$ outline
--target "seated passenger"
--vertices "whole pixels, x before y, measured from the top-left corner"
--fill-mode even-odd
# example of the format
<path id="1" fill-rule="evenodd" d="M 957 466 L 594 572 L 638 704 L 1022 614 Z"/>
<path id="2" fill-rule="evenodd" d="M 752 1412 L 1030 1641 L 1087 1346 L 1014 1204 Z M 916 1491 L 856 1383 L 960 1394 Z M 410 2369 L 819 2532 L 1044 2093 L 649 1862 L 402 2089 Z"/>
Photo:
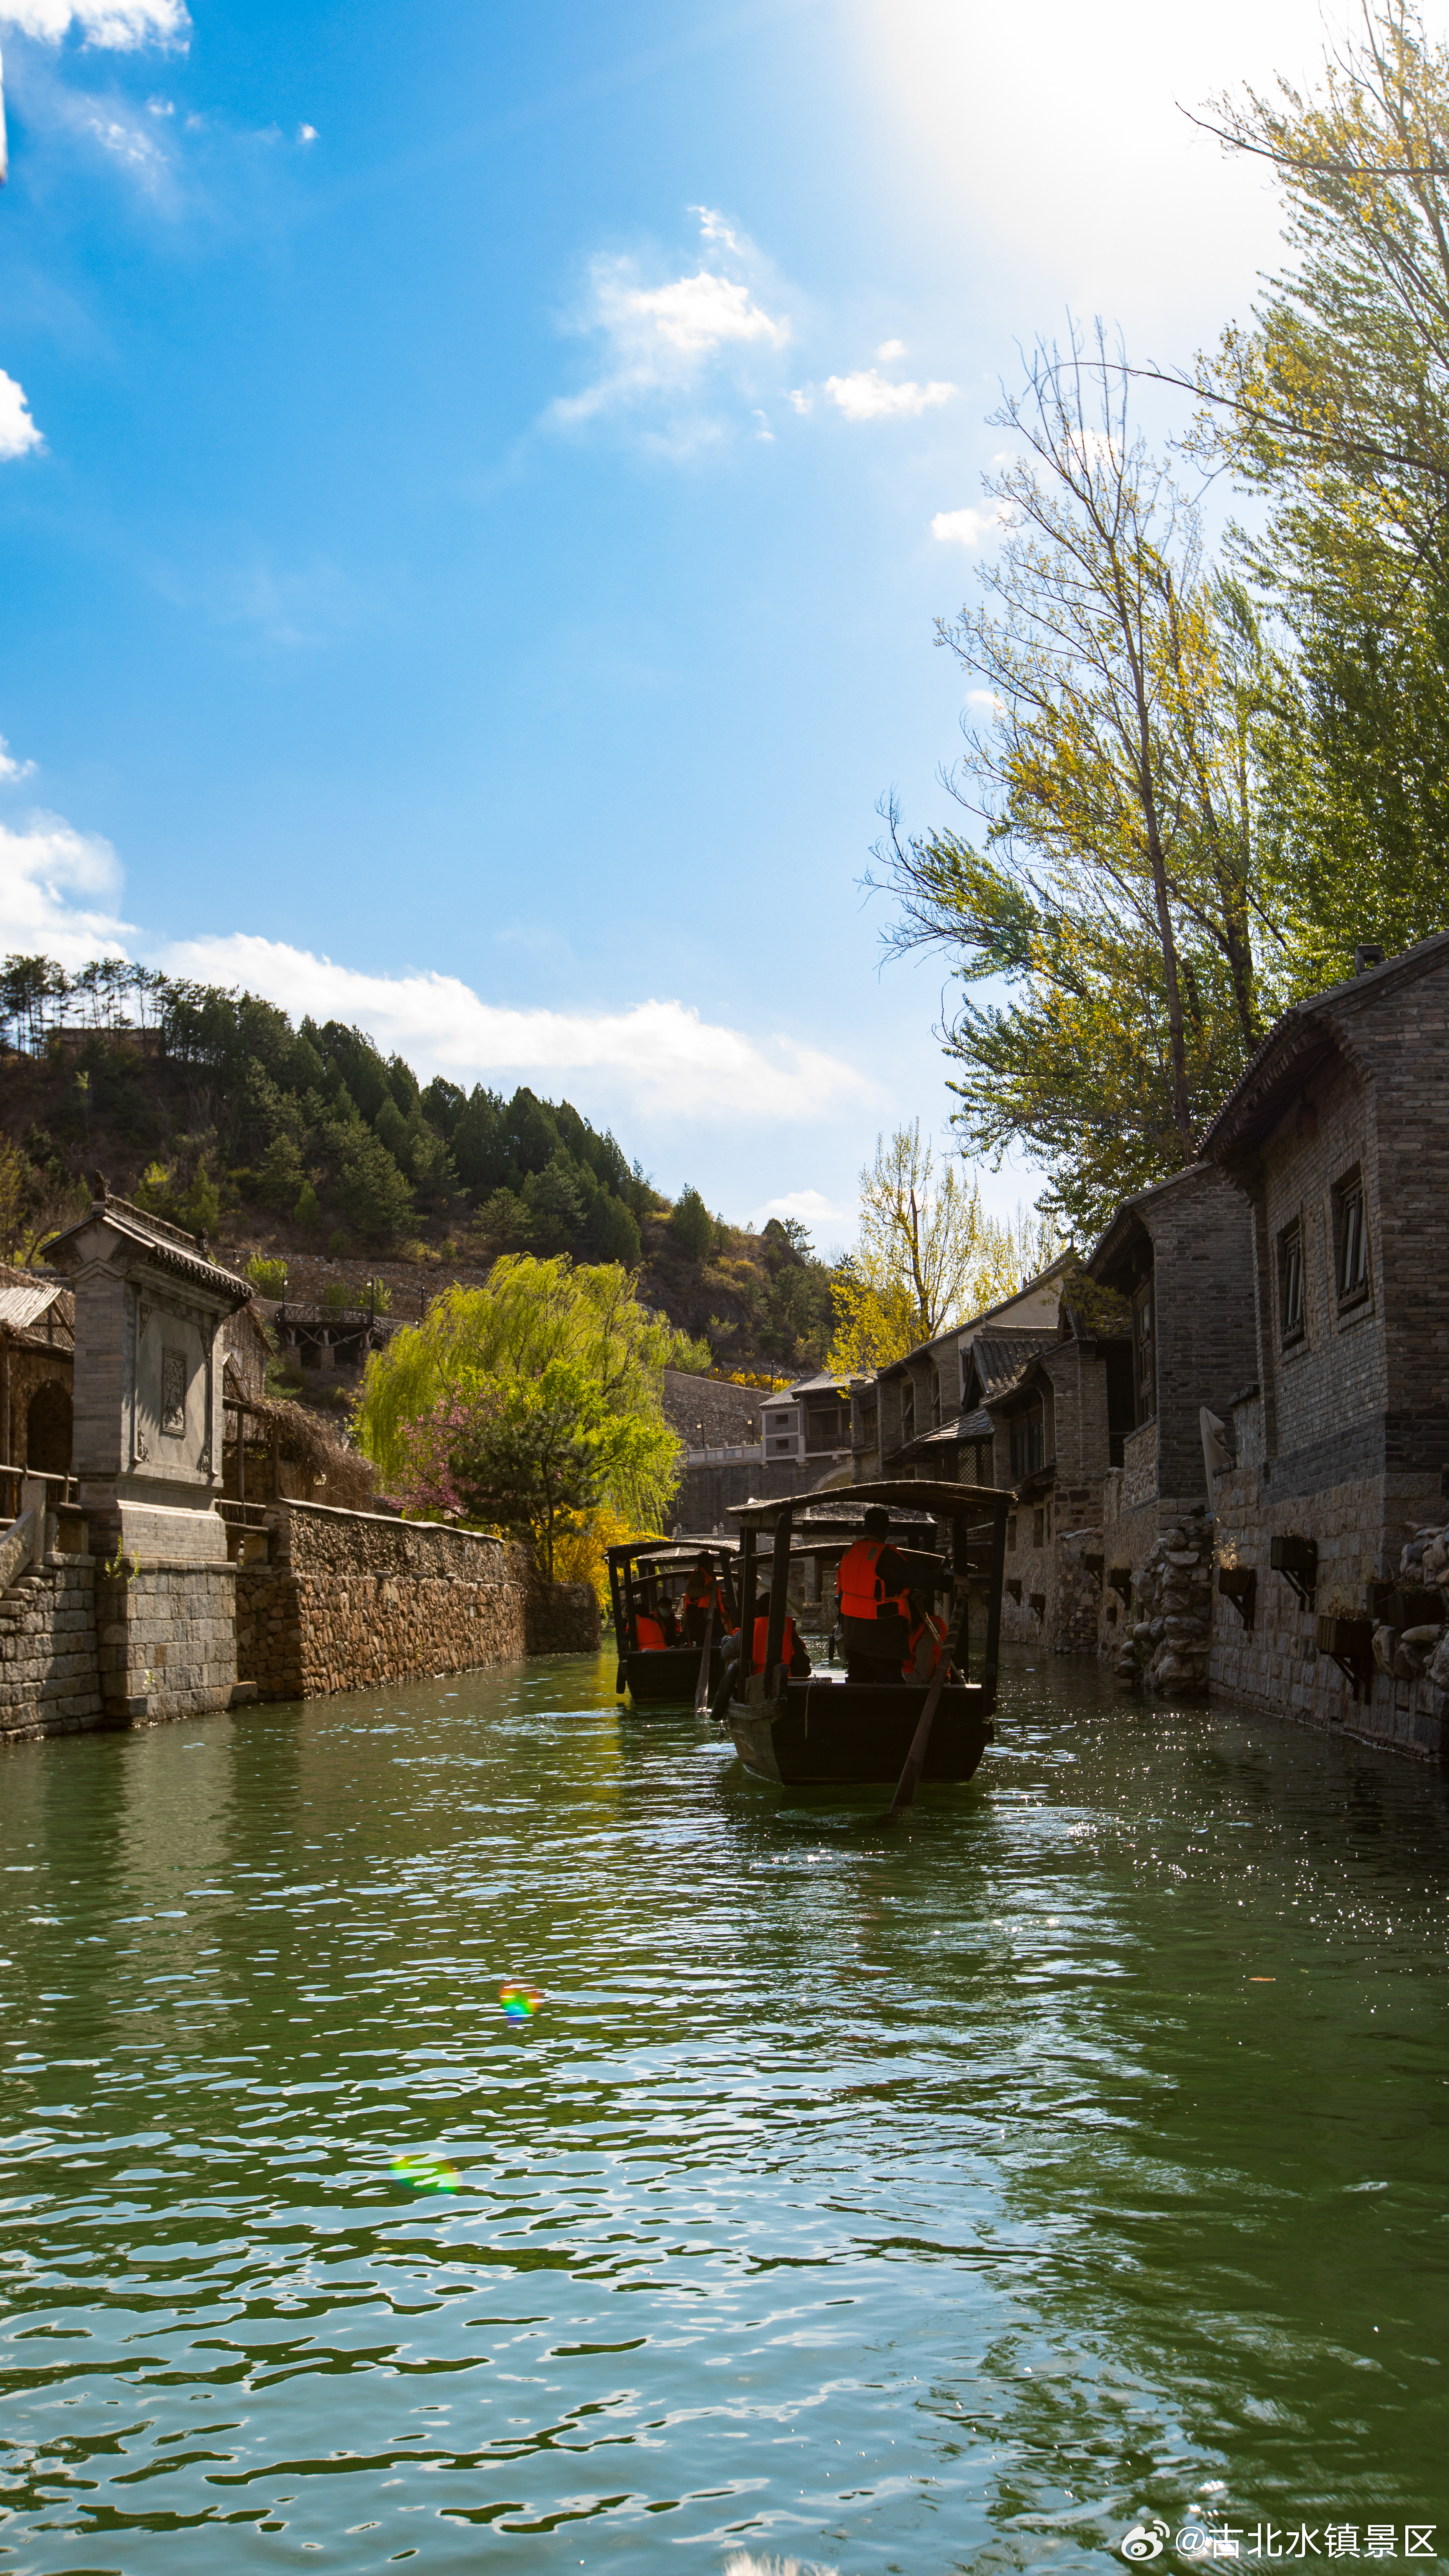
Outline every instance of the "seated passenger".
<path id="1" fill-rule="evenodd" d="M 917 1621 L 911 1632 L 907 1653 L 901 1663 L 901 1675 L 904 1680 L 926 1683 L 933 1678 L 945 1646 L 946 1628 L 923 1604 L 919 1604 Z M 953 1663 L 946 1673 L 947 1682 L 961 1677 Z M 919 1597 L 912 1594 L 913 1604 Z"/>
<path id="2" fill-rule="evenodd" d="M 808 1678 L 812 1670 L 809 1658 L 796 1631 L 794 1620 L 786 1613 L 780 1660 L 791 1678 Z M 756 1617 L 753 1632 L 753 1671 L 764 1671 L 768 1639 L 769 1619 L 767 1610 Z"/>
<path id="3" fill-rule="evenodd" d="M 710 1609 L 714 1614 L 714 1634 L 717 1641 L 730 1631 L 731 1621 L 725 1594 L 712 1569 L 707 1555 L 702 1552 L 690 1572 L 680 1606 L 684 1638 L 689 1644 L 702 1647 Z"/>
<path id="4" fill-rule="evenodd" d="M 640 1609 L 636 1613 L 635 1622 L 639 1650 L 644 1651 L 662 1651 L 667 1648 L 669 1641 L 659 1620 Z"/>

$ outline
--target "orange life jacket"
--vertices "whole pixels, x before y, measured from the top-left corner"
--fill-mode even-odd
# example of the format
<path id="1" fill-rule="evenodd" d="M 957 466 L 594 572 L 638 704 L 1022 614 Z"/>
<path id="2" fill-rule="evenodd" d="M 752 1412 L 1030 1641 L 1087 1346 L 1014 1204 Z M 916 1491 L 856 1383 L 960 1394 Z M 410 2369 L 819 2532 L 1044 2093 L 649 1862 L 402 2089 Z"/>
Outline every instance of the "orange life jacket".
<path id="1" fill-rule="evenodd" d="M 755 1619 L 753 1637 L 753 1669 L 763 1669 L 767 1648 L 768 1632 L 768 1615 L 760 1615 Z M 793 1619 L 787 1615 L 784 1625 L 781 1659 L 787 1668 L 793 1660 L 795 1649 L 795 1631 Z"/>
<path id="2" fill-rule="evenodd" d="M 662 1628 L 656 1619 L 642 1612 L 635 1615 L 639 1649 L 647 1651 L 666 1650 L 667 1641 Z"/>
<path id="3" fill-rule="evenodd" d="M 870 1542 L 862 1540 L 854 1543 L 843 1558 L 837 1579 L 839 1614 L 844 1618 L 872 1620 L 894 1613 L 909 1617 L 909 1591 L 888 1595 L 876 1570 L 877 1562 L 889 1542 Z"/>
<path id="4" fill-rule="evenodd" d="M 945 1641 L 945 1629 L 927 1612 L 911 1630 L 907 1653 L 902 1663 L 902 1676 L 908 1681 L 922 1678 L 918 1670 L 918 1650 L 923 1638 L 929 1637 L 932 1642 L 925 1679 L 933 1678 L 939 1665 Z"/>

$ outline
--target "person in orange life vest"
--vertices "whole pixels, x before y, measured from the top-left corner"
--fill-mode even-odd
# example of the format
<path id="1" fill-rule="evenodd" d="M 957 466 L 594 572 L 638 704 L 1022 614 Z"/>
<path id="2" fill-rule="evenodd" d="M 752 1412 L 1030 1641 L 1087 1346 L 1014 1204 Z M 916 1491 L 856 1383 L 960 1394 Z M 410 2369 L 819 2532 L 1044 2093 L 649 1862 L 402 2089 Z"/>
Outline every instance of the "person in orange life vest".
<path id="1" fill-rule="evenodd" d="M 896 1682 L 907 1657 L 912 1651 L 912 1634 L 924 1605 L 912 1597 L 908 1569 L 889 1543 L 889 1513 L 875 1505 L 864 1513 L 862 1538 L 856 1541 L 843 1558 L 837 1577 L 839 1623 L 847 1657 L 847 1680 L 877 1683 Z"/>
<path id="2" fill-rule="evenodd" d="M 781 1660 L 791 1678 L 808 1678 L 812 1670 L 809 1658 L 796 1631 L 793 1618 L 786 1614 L 781 1651 Z M 753 1634 L 753 1670 L 761 1673 L 765 1668 L 769 1623 L 768 1606 L 755 1620 Z"/>
<path id="3" fill-rule="evenodd" d="M 702 1647 L 706 1624 L 711 1607 L 714 1613 L 714 1634 L 717 1641 L 731 1631 L 731 1621 L 725 1594 L 712 1569 L 707 1554 L 701 1553 L 690 1573 L 680 1605 L 685 1638 L 689 1644 Z"/>
<path id="4" fill-rule="evenodd" d="M 922 1606 L 917 1623 L 911 1630 L 908 1652 L 901 1665 L 901 1677 L 907 1681 L 928 1682 L 934 1677 L 944 1647 L 946 1631 L 942 1622 Z M 953 1664 L 948 1670 L 946 1679 L 959 1678 Z"/>
<path id="5" fill-rule="evenodd" d="M 664 1651 L 668 1645 L 669 1641 L 659 1620 L 642 1609 L 636 1609 L 635 1621 L 639 1650 L 644 1651 Z"/>

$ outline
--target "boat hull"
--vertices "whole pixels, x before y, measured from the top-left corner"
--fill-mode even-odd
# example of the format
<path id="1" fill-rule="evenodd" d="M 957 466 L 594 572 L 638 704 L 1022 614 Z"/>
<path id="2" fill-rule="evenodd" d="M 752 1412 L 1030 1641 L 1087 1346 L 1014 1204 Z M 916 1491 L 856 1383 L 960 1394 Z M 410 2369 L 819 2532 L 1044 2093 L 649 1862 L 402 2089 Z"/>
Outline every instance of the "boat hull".
<path id="1" fill-rule="evenodd" d="M 620 1663 L 620 1689 L 626 1688 L 635 1705 L 694 1705 L 702 1651 L 698 1645 L 626 1652 Z M 713 1648 L 710 1659 L 710 1690 L 718 1685 L 723 1669 L 718 1648 Z"/>
<path id="2" fill-rule="evenodd" d="M 925 1684 L 876 1685 L 798 1682 L 788 1684 L 783 1699 L 754 1706 L 731 1699 L 723 1721 L 746 1768 L 755 1776 L 785 1786 L 894 1786 L 905 1762 L 926 1697 Z M 971 1779 L 993 1734 L 988 1696 L 981 1684 L 950 1685 L 942 1691 L 921 1776 L 928 1782 L 960 1783 Z"/>

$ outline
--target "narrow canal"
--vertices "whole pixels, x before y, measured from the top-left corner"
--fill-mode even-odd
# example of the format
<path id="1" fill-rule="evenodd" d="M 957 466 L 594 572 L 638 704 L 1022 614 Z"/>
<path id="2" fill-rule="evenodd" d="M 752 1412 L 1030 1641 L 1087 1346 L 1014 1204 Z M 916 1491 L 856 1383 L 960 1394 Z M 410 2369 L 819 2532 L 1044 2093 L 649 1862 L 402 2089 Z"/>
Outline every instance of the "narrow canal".
<path id="1" fill-rule="evenodd" d="M 768 1791 L 693 1719 L 619 1715 L 610 1658 L 12 1751 L 0 1761 L 6 2165 L 2 2568 L 89 2575 L 331 2569 L 719 2571 L 733 2546 L 819 2561 L 848 2575 L 1113 2565 L 1128 2526 L 1165 2523 L 1164 2570 L 1191 2564 L 1191 2528 L 1214 2518 L 1269 2556 L 1329 2556 L 1328 2527 L 1354 2529 L 1359 2561 L 1449 2550 L 1446 2383 L 1449 1795 L 1430 1771 L 1218 1707 L 1163 1721 L 1117 1701 L 1083 1668 L 1012 1658 L 998 1745 L 969 1789 L 931 1792 L 906 1830 L 883 1829 L 878 1804 Z M 499 2002 L 511 1978 L 543 1997 L 519 2022 Z"/>

